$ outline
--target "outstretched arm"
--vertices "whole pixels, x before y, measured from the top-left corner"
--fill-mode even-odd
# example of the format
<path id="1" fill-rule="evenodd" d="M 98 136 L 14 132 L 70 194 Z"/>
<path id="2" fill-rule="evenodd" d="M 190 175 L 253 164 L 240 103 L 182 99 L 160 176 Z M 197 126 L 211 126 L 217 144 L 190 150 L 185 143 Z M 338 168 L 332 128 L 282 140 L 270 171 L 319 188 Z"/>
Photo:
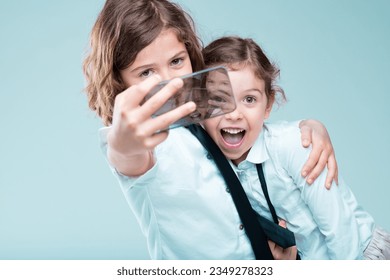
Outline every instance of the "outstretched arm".
<path id="1" fill-rule="evenodd" d="M 338 185 L 338 169 L 334 151 L 328 132 L 324 125 L 320 122 L 315 120 L 304 120 L 300 122 L 302 146 L 307 147 L 312 146 L 312 151 L 310 154 L 308 159 L 302 169 L 301 175 L 305 177 L 308 184 L 312 184 L 321 173 L 327 165 L 328 171 L 325 184 L 326 188 L 330 189 L 333 179 Z"/>

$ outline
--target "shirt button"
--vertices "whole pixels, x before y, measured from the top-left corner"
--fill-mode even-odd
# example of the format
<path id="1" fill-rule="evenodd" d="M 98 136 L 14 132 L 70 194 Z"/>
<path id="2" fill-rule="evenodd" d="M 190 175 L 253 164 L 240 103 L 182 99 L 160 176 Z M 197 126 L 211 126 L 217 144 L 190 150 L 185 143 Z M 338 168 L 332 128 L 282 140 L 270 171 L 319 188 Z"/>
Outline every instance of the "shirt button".
<path id="1" fill-rule="evenodd" d="M 240 230 L 243 230 L 244 229 L 244 225 L 242 224 L 240 224 L 239 227 Z"/>
<path id="2" fill-rule="evenodd" d="M 211 160 L 213 158 L 211 154 L 209 153 L 207 153 L 207 157 L 206 155 L 207 159 Z"/>
<path id="3" fill-rule="evenodd" d="M 230 189 L 228 188 L 226 188 L 226 192 L 229 193 L 230 193 Z"/>

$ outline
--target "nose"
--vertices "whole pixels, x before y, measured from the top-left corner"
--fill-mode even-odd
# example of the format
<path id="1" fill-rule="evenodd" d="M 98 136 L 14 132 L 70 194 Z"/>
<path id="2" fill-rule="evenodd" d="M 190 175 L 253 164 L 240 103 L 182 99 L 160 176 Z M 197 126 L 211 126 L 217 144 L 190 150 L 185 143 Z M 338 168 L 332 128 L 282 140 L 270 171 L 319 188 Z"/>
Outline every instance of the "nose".
<path id="1" fill-rule="evenodd" d="M 159 69 L 161 70 L 157 73 L 161 76 L 162 80 L 169 80 L 175 78 L 174 73 L 168 69 Z"/>
<path id="2" fill-rule="evenodd" d="M 229 113 L 225 114 L 225 118 L 232 121 L 236 121 L 242 119 L 243 116 L 238 106 L 235 110 Z"/>

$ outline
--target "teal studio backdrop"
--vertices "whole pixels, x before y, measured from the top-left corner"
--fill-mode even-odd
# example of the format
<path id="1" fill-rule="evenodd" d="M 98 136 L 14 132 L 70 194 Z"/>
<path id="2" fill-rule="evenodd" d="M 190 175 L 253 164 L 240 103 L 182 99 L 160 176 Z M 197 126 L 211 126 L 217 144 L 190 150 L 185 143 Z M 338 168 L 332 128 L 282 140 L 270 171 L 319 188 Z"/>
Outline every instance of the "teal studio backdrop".
<path id="1" fill-rule="evenodd" d="M 99 149 L 98 132 L 101 122 L 88 108 L 86 98 L 82 91 L 84 82 L 81 66 L 88 43 L 89 33 L 104 0 L 68 1 L 1 1 L 0 6 L 0 193 L 0 259 L 149 259 L 146 242 L 126 202 Z M 326 125 L 333 141 L 341 173 L 364 208 L 372 214 L 380 225 L 390 230 L 390 187 L 389 183 L 390 133 L 390 92 L 389 88 L 390 72 L 390 2 L 385 0 L 363 1 L 350 0 L 312 1 L 308 0 L 286 1 L 222 1 L 177 1 L 194 17 L 200 34 L 205 44 L 222 35 L 239 35 L 253 38 L 262 45 L 266 52 L 281 67 L 281 83 L 290 101 L 273 113 L 272 120 L 297 120 L 307 118 L 319 119 Z"/>

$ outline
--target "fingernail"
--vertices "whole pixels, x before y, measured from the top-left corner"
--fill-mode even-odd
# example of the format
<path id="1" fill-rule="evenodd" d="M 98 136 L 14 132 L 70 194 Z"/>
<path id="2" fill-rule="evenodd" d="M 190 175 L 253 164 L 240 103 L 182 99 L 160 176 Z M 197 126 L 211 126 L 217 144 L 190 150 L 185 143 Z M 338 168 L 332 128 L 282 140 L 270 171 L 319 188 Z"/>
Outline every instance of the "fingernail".
<path id="1" fill-rule="evenodd" d="M 312 184 L 313 183 L 313 179 L 311 178 L 310 178 L 307 180 L 308 184 Z"/>
<path id="2" fill-rule="evenodd" d="M 306 170 L 302 172 L 302 176 L 305 177 L 307 176 L 307 171 Z"/>
<path id="3" fill-rule="evenodd" d="M 190 110 L 193 111 L 195 111 L 197 107 L 195 103 L 191 101 L 190 103 L 189 101 L 189 105 L 188 105 Z"/>
<path id="4" fill-rule="evenodd" d="M 180 87 L 183 85 L 183 80 L 179 78 L 176 78 L 172 80 L 172 82 L 175 86 Z"/>
<path id="5" fill-rule="evenodd" d="M 330 189 L 331 185 L 330 183 L 327 183 L 326 186 L 327 189 Z"/>

